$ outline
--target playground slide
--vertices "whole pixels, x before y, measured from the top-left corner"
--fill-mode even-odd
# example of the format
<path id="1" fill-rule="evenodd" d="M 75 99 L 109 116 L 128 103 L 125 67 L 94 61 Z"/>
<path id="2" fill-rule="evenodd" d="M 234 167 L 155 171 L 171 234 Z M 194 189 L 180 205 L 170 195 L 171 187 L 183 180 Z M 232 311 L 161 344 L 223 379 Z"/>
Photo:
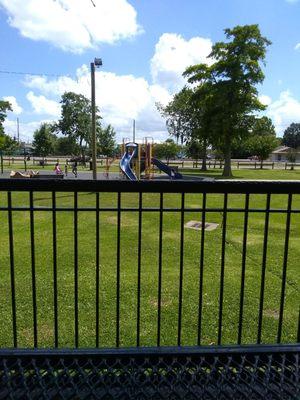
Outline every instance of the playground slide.
<path id="1" fill-rule="evenodd" d="M 155 158 L 152 158 L 152 163 L 156 166 L 162 171 L 169 175 L 171 179 L 182 179 L 182 175 L 175 170 L 174 168 L 170 167 L 161 161 Z"/>
<path id="2" fill-rule="evenodd" d="M 134 181 L 138 180 L 137 177 L 132 169 L 130 165 L 132 158 L 134 158 L 136 154 L 137 145 L 133 143 L 131 143 L 126 145 L 126 150 L 120 162 L 120 168 L 124 174 L 125 174 L 128 179 Z M 134 148 L 134 151 L 131 153 L 129 153 L 128 149 L 129 147 Z"/>

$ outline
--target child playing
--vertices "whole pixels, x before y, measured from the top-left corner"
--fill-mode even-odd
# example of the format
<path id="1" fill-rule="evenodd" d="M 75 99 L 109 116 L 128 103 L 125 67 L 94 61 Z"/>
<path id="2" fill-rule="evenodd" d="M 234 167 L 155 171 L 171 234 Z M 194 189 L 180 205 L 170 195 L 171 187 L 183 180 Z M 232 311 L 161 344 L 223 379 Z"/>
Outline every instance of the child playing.
<path id="1" fill-rule="evenodd" d="M 55 165 L 54 170 L 56 174 L 62 174 L 62 171 L 60 167 L 59 163 L 58 161 Z"/>

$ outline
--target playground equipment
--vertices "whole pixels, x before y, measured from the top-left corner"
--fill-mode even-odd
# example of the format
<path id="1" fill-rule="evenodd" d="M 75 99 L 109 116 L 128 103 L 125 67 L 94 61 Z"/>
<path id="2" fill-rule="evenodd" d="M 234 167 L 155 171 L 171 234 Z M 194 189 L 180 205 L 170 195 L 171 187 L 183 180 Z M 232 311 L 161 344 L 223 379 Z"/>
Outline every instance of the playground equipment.
<path id="1" fill-rule="evenodd" d="M 123 156 L 120 162 L 120 169 L 129 180 L 139 180 L 141 177 L 141 173 L 144 172 L 144 179 L 150 179 L 153 177 L 154 173 L 153 167 L 154 165 L 160 170 L 167 174 L 171 179 L 182 179 L 182 175 L 173 167 L 173 168 L 169 166 L 161 161 L 157 159 L 152 157 L 153 142 L 153 138 L 149 137 L 145 137 L 142 144 L 131 142 L 126 143 L 127 138 L 123 139 L 122 150 Z"/>
<path id="2" fill-rule="evenodd" d="M 132 160 L 137 156 L 138 150 L 138 144 L 136 143 L 127 143 L 125 146 L 125 152 L 120 162 L 120 168 L 121 170 L 129 180 L 133 180 L 134 181 L 138 180 L 138 179 L 131 165 L 132 164 Z"/>
<path id="3" fill-rule="evenodd" d="M 152 158 L 152 163 L 156 166 L 162 171 L 166 173 L 172 179 L 182 179 L 182 175 L 174 168 L 170 167 L 161 161 L 155 158 Z"/>

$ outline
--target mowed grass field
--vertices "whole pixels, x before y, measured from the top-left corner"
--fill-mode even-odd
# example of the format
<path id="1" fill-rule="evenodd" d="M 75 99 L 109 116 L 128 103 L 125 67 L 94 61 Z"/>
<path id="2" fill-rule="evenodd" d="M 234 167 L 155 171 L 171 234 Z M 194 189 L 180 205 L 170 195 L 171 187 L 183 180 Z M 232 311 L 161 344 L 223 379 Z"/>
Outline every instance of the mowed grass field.
<path id="1" fill-rule="evenodd" d="M 41 209 L 34 213 L 35 261 L 36 267 L 38 347 L 52 347 L 54 343 L 54 305 L 53 274 L 52 213 L 41 208 L 51 206 L 51 193 L 37 192 L 34 196 L 34 206 Z M 79 347 L 94 347 L 96 340 L 96 211 L 78 211 L 78 253 Z M 120 346 L 136 346 L 138 274 L 138 240 L 139 212 L 122 211 L 120 237 Z M 158 313 L 159 223 L 159 211 L 142 212 L 140 319 L 140 345 L 149 346 L 156 345 Z M 181 222 L 180 212 L 174 211 L 163 212 L 161 326 L 161 345 L 176 345 L 178 328 Z M 100 211 L 100 240 L 98 244 L 100 252 L 99 329 L 99 346 L 104 347 L 115 346 L 116 340 L 117 211 Z M 74 211 L 56 211 L 57 228 L 58 309 L 59 347 L 74 347 Z M 18 347 L 33 347 L 33 324 L 30 225 L 30 211 L 13 211 L 14 250 Z M 240 297 L 244 220 L 244 212 L 231 212 L 227 214 L 224 289 L 222 344 L 237 343 Z M 220 224 L 215 230 L 205 232 L 203 284 L 203 299 L 201 344 L 217 344 L 222 246 L 222 211 L 206 212 L 206 221 Z M 279 316 L 286 221 L 286 214 L 270 213 L 262 333 L 262 343 L 276 343 Z M 265 217 L 265 213 L 249 212 L 242 343 L 255 343 L 257 338 Z M 184 228 L 181 345 L 196 345 L 198 336 L 200 257 L 201 231 Z M 282 342 L 296 342 L 299 306 L 300 258 L 300 213 L 291 215 L 291 222 L 284 315 L 282 329 Z M 9 244 L 7 211 L 0 211 L 0 347 L 9 347 L 13 346 L 12 333 Z M 201 221 L 201 212 L 191 211 L 202 206 L 202 194 L 186 194 L 184 219 L 185 223 L 192 220 Z M 74 204 L 74 194 L 70 193 L 57 193 L 56 205 L 60 208 L 72 208 Z M 78 193 L 78 207 L 96 207 L 96 193 Z M 100 193 L 100 208 L 117 207 L 117 194 Z M 164 208 L 181 208 L 181 194 L 164 194 Z M 29 206 L 29 193 L 12 193 L 12 203 L 14 207 Z M 138 194 L 129 193 L 121 195 L 121 207 L 138 207 Z M 271 195 L 271 209 L 287 209 L 287 195 Z M 208 194 L 207 199 L 207 208 L 223 208 L 223 194 Z M 228 207 L 244 208 L 246 195 L 228 195 Z M 159 207 L 159 194 L 143 194 L 143 207 Z M 265 208 L 267 195 L 250 195 L 250 208 Z M 262 171 L 241 171 L 236 171 L 251 178 L 273 179 Z M 295 179 L 296 171 L 282 171 L 266 171 L 278 178 Z M 293 195 L 292 209 L 300 209 L 300 196 Z M 0 207 L 7 207 L 7 193 L 0 193 Z"/>

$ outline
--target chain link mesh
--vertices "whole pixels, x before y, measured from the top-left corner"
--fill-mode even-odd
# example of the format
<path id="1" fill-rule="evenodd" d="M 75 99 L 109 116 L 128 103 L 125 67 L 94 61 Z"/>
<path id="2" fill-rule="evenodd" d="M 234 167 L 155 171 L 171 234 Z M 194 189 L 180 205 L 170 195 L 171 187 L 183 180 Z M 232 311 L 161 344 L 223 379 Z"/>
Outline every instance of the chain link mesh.
<path id="1" fill-rule="evenodd" d="M 288 354 L 284 353 L 268 354 L 197 354 L 185 355 L 173 353 L 164 355 L 130 354 L 117 353 L 113 356 L 82 354 L 52 357 L 51 353 L 43 357 L 21 357 L 16 350 L 14 356 L 0 358 L 0 399 L 127 399 L 262 399 L 266 400 L 275 399 L 300 399 L 299 352 Z"/>

